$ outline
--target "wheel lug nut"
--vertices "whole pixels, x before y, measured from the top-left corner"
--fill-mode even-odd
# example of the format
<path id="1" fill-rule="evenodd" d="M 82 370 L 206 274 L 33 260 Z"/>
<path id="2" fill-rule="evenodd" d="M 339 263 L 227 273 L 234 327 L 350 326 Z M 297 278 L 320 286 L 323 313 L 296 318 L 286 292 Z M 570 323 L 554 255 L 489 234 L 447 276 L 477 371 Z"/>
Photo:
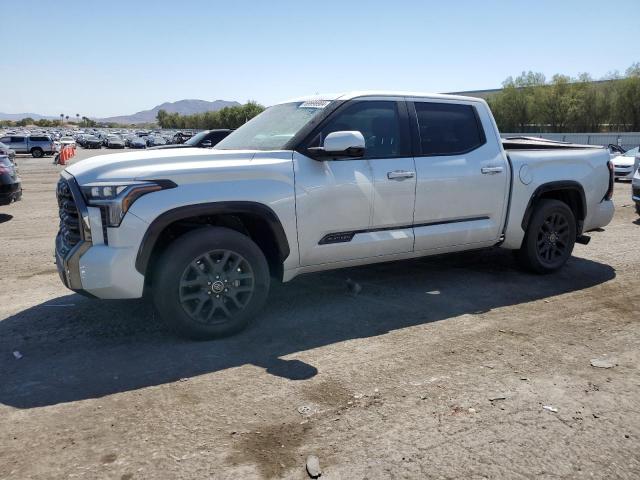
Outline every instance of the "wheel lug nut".
<path id="1" fill-rule="evenodd" d="M 227 292 L 228 292 L 228 290 L 226 287 L 224 291 Z"/>
<path id="2" fill-rule="evenodd" d="M 216 298 L 220 298 L 220 295 L 216 295 Z"/>

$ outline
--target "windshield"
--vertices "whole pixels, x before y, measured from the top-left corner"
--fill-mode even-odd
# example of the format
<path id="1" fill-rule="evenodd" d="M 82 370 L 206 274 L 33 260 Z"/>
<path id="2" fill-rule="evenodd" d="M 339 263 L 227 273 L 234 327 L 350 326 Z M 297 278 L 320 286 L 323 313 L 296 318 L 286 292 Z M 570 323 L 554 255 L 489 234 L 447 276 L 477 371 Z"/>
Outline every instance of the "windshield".
<path id="1" fill-rule="evenodd" d="M 331 102 L 327 101 L 310 101 L 308 102 L 298 102 L 275 105 L 269 108 L 240 127 L 220 142 L 213 148 L 223 150 L 278 150 L 283 149 L 287 142 L 315 116 L 320 112 Z"/>
<path id="2" fill-rule="evenodd" d="M 624 156 L 633 157 L 635 157 L 640 151 L 640 147 L 636 147 L 636 148 L 631 149 L 624 153 Z"/>
<path id="3" fill-rule="evenodd" d="M 210 132 L 206 131 L 203 131 L 192 137 L 184 143 L 187 145 L 194 146 L 195 146 Z"/>

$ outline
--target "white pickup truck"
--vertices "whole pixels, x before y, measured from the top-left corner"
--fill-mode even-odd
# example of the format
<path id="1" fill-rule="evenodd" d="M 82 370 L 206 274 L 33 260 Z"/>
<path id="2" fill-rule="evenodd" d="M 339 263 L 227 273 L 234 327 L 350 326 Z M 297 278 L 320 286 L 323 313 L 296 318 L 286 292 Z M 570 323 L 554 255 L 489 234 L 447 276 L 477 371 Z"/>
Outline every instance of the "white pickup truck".
<path id="1" fill-rule="evenodd" d="M 478 98 L 410 93 L 370 92 L 297 99 L 272 106 L 221 141 L 213 150 L 200 149 L 156 150 L 95 157 L 74 164 L 63 170 L 57 191 L 61 222 L 56 242 L 56 260 L 62 281 L 72 290 L 100 298 L 140 298 L 146 291 L 152 295 L 159 312 L 181 332 L 196 339 L 227 335 L 242 329 L 266 301 L 271 279 L 286 282 L 303 273 L 494 246 L 514 250 L 525 267 L 539 273 L 553 272 L 567 261 L 576 242 L 588 243 L 584 233 L 607 225 L 613 217 L 613 168 L 606 149 L 521 138 L 502 141 L 487 103 Z"/>

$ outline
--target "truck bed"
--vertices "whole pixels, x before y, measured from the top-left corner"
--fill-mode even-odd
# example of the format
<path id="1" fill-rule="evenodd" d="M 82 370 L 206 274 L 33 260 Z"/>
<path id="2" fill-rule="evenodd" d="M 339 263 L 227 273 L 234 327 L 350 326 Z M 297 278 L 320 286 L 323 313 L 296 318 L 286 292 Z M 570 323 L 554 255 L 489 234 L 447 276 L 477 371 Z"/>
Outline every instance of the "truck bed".
<path id="1" fill-rule="evenodd" d="M 574 143 L 549 140 L 540 138 L 523 136 L 518 136 L 516 137 L 508 137 L 502 139 L 503 148 L 506 150 L 527 150 L 570 149 L 603 149 L 604 147 L 593 145 L 574 144 Z"/>

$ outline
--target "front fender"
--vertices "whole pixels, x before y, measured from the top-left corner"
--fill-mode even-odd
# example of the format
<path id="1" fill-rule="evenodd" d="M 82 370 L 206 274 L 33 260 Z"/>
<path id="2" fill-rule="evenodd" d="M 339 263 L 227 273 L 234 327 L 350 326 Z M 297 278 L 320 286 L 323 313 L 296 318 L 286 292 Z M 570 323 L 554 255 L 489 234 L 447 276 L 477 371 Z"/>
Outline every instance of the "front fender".
<path id="1" fill-rule="evenodd" d="M 155 246 L 163 231 L 170 225 L 178 221 L 195 217 L 238 214 L 249 214 L 259 216 L 267 221 L 276 241 L 280 261 L 284 263 L 291 253 L 290 246 L 282 224 L 274 211 L 269 207 L 261 203 L 241 201 L 202 203 L 193 205 L 178 207 L 165 212 L 155 218 L 146 231 L 139 247 L 135 263 L 136 270 L 144 275 L 146 271 Z"/>
<path id="2" fill-rule="evenodd" d="M 202 214 L 211 215 L 218 213 L 242 213 L 258 213 L 270 223 L 278 242 L 285 269 L 299 267 L 299 257 L 297 235 L 294 180 L 292 160 L 292 151 L 283 152 L 259 152 L 249 161 L 226 164 L 221 162 L 217 165 L 213 162 L 206 168 L 190 169 L 188 163 L 180 172 L 163 175 L 161 171 L 154 171 L 155 179 L 169 179 L 175 182 L 179 187 L 148 194 L 140 198 L 132 205 L 130 212 L 151 225 L 163 225 L 169 218 L 173 221 Z M 149 238 L 154 237 L 150 227 Z"/>

